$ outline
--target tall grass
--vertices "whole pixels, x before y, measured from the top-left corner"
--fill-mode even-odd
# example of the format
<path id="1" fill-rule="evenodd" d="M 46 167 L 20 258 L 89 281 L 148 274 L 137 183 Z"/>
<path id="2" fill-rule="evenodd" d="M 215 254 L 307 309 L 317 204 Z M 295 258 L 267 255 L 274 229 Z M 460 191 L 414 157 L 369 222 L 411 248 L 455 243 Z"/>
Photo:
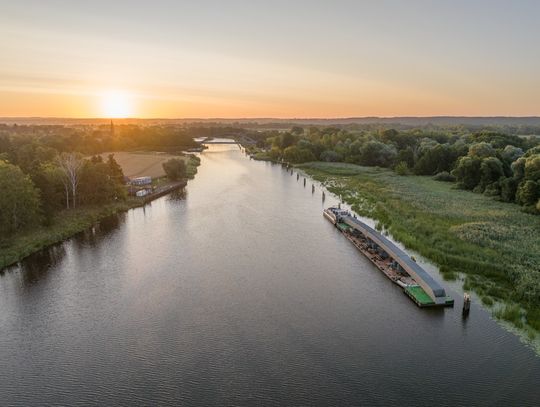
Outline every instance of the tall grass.
<path id="1" fill-rule="evenodd" d="M 512 323 L 520 329 L 525 322 L 536 331 L 540 332 L 540 217 L 521 212 L 516 205 L 496 201 L 482 195 L 455 189 L 451 183 L 437 182 L 429 177 L 409 176 L 398 176 L 390 170 L 346 164 L 322 163 L 309 163 L 301 166 L 307 173 L 326 185 L 330 191 L 340 195 L 356 212 L 374 218 L 398 240 L 407 247 L 417 251 L 437 264 L 443 276 L 452 279 L 458 273 L 466 274 L 465 289 L 477 292 L 486 305 L 503 302 L 523 310 L 523 317 L 517 318 L 514 308 L 494 315 Z"/>

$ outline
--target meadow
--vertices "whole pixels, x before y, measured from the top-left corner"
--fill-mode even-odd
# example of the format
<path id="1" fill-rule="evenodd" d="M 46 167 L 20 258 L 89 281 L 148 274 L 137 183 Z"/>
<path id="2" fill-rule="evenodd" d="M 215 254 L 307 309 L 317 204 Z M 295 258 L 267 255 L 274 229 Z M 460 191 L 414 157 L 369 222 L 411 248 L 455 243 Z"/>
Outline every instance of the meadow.
<path id="1" fill-rule="evenodd" d="M 132 178 L 134 177 L 147 176 L 154 178 L 164 177 L 165 173 L 162 164 L 166 161 L 172 158 L 182 158 L 186 161 L 186 165 L 189 165 L 189 156 L 181 156 L 158 152 L 112 152 L 115 159 L 122 168 L 125 176 Z M 101 155 L 105 161 L 110 153 L 104 153 Z"/>
<path id="2" fill-rule="evenodd" d="M 494 316 L 510 323 L 533 339 L 540 333 L 540 217 L 521 212 L 512 204 L 500 202 L 483 195 L 457 189 L 454 183 L 440 182 L 424 176 L 399 176 L 391 170 L 340 163 L 315 162 L 299 165 L 302 169 L 344 200 L 358 213 L 376 219 L 380 229 L 384 229 L 408 248 L 415 250 L 438 265 L 444 278 L 450 280 L 463 279 L 463 289 L 475 291 L 486 306 L 492 309 Z"/>

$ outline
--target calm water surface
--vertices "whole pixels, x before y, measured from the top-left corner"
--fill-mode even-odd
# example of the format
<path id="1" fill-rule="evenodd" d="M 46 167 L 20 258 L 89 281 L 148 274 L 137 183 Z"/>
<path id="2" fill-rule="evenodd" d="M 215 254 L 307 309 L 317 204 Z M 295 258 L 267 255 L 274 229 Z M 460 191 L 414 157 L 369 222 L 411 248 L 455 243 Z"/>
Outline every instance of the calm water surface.
<path id="1" fill-rule="evenodd" d="M 248 160 L 235 146 L 217 145 L 204 152 L 197 177 L 188 184 L 186 197 L 168 196 L 105 222 L 98 228 L 39 255 L 0 275 L 0 406 L 77 405 L 332 405 L 431 406 L 435 405 L 540 406 L 540 359 L 514 336 L 500 328 L 485 312 L 473 305 L 469 319 L 462 319 L 460 294 L 450 292 L 457 300 L 455 309 L 420 310 L 322 217 L 321 190 L 312 195 L 310 181 L 306 186 L 278 166 Z"/>

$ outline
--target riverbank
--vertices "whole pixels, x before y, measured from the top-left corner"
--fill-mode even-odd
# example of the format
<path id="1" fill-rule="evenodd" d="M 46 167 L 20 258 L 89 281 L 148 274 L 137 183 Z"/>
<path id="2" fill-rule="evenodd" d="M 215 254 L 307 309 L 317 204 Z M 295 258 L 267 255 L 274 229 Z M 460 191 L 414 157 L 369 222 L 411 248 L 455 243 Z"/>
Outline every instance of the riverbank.
<path id="1" fill-rule="evenodd" d="M 435 181 L 429 177 L 411 176 L 399 176 L 390 170 L 339 163 L 317 163 L 299 165 L 305 172 L 325 185 L 329 191 L 339 196 L 358 213 L 379 220 L 379 227 L 385 229 L 408 248 L 415 250 L 439 266 L 444 278 L 450 280 L 462 279 L 464 291 L 473 290 L 495 317 L 507 322 L 533 340 L 540 335 L 540 308 L 537 303 L 540 293 L 540 254 L 537 249 L 540 245 L 540 218 L 515 210 L 514 205 L 495 201 L 482 195 L 455 189 L 454 184 Z"/>
<path id="2" fill-rule="evenodd" d="M 30 255 L 43 249 L 68 239 L 81 232 L 88 229 L 101 220 L 109 216 L 142 206 L 155 199 L 185 186 L 186 181 L 173 182 L 160 178 L 155 192 L 142 198 L 129 197 L 122 201 L 99 206 L 86 206 L 70 210 L 64 210 L 55 215 L 49 226 L 40 226 L 36 228 L 22 231 L 13 236 L 7 241 L 0 242 L 0 272 L 5 268 L 18 262 Z M 186 179 L 193 179 L 197 171 L 200 160 L 197 156 L 189 156 L 186 167 Z"/>

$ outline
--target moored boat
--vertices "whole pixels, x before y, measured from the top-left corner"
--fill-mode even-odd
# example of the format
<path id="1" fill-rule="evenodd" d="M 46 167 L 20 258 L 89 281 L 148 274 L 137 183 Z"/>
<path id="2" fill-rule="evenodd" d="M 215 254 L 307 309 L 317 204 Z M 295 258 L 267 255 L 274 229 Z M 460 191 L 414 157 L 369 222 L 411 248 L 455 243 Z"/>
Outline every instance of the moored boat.
<path id="1" fill-rule="evenodd" d="M 350 241 L 381 271 L 393 282 L 401 287 L 408 296 L 420 307 L 441 306 L 453 306 L 454 300 L 446 294 L 444 288 L 427 273 L 416 261 L 413 257 L 409 257 L 406 253 L 383 235 L 358 219 L 347 210 L 343 209 L 339 206 L 326 208 L 322 214 L 343 233 L 346 238 Z"/>
<path id="2" fill-rule="evenodd" d="M 330 207 L 324 210 L 323 212 L 323 216 L 330 220 L 334 225 L 338 223 L 341 218 L 346 216 L 350 216 L 350 212 L 348 210 L 342 209 L 338 206 L 339 207 Z"/>

